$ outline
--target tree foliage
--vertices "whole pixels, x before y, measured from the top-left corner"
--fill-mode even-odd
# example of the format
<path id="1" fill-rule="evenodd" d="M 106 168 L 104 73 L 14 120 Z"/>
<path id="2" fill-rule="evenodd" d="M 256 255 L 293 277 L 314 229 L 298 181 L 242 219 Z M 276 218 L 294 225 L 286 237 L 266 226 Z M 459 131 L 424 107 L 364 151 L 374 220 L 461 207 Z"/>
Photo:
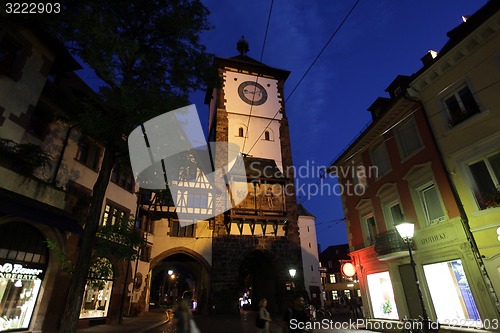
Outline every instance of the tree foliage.
<path id="1" fill-rule="evenodd" d="M 107 112 L 99 112 L 93 107 L 88 107 L 86 112 L 80 116 L 80 121 L 88 131 L 100 138 L 113 142 L 117 137 L 126 134 L 143 122 L 169 110 L 187 105 L 189 93 L 205 85 L 212 76 L 210 70 L 210 55 L 205 52 L 205 48 L 200 42 L 200 33 L 211 28 L 207 20 L 208 10 L 198 1 L 176 0 L 154 0 L 127 2 L 116 0 L 89 0 L 85 1 L 71 0 L 66 3 L 65 14 L 56 27 L 65 42 L 73 53 L 78 56 L 92 68 L 102 83 L 98 90 Z"/>
<path id="2" fill-rule="evenodd" d="M 70 288 L 69 295 L 60 328 L 60 332 L 69 333 L 75 332 L 87 276 L 91 267 L 91 257 L 103 257 L 95 252 L 96 244 L 104 239 L 121 242 L 112 231 L 108 233 L 98 229 L 102 205 L 112 169 L 118 157 L 126 155 L 126 136 L 140 124 L 162 113 L 187 105 L 189 92 L 205 87 L 216 75 L 211 70 L 211 57 L 200 42 L 200 33 L 211 28 L 207 18 L 209 13 L 199 0 L 150 0 L 132 1 L 110 0 L 66 0 L 60 15 L 40 16 L 51 30 L 77 56 L 93 69 L 100 83 L 97 92 L 98 97 L 85 100 L 83 111 L 76 113 L 76 121 L 84 132 L 101 140 L 106 146 L 101 162 L 98 178 L 93 188 L 89 211 Z"/>
<path id="3" fill-rule="evenodd" d="M 11 163 L 14 170 L 24 176 L 32 176 L 37 169 L 42 168 L 50 167 L 52 162 L 52 157 L 39 146 L 31 143 L 24 143 L 18 144 L 11 140 L 0 138 L 0 158 L 3 163 Z"/>

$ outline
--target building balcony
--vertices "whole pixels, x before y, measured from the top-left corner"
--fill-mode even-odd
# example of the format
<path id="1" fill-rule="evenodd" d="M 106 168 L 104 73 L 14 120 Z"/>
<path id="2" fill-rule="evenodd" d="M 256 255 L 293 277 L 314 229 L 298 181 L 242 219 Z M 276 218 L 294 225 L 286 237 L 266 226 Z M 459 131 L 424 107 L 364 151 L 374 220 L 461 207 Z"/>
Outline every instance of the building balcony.
<path id="1" fill-rule="evenodd" d="M 386 232 L 380 234 L 376 236 L 375 247 L 375 252 L 379 255 L 378 259 L 382 261 L 387 260 L 403 257 L 408 255 L 408 248 L 396 229 L 393 229 Z"/>

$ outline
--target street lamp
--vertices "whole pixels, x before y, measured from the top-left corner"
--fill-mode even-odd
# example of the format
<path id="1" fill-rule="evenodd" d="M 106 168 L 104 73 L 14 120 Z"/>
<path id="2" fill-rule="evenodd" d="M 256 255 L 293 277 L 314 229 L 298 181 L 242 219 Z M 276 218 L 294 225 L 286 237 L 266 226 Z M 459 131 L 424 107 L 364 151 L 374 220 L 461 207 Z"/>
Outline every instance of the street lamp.
<path id="1" fill-rule="evenodd" d="M 424 332 L 428 332 L 430 323 L 424 303 L 423 296 L 416 271 L 416 264 L 413 258 L 411 246 L 413 240 L 414 232 L 414 223 L 406 221 L 403 222 L 395 226 L 399 234 L 407 245 L 409 253 L 410 259 L 410 264 L 412 268 L 419 298 L 423 319 L 423 328 Z"/>
<path id="2" fill-rule="evenodd" d="M 167 271 L 168 275 L 169 275 L 170 279 L 168 279 L 168 300 L 170 303 L 171 299 L 171 279 L 175 279 L 174 271 L 170 269 L 170 270 Z"/>
<path id="3" fill-rule="evenodd" d="M 292 288 L 290 289 L 294 290 L 295 289 L 294 278 L 296 274 L 296 269 L 292 268 L 290 270 L 289 268 L 289 273 L 292 280 L 291 285 L 292 283 Z"/>

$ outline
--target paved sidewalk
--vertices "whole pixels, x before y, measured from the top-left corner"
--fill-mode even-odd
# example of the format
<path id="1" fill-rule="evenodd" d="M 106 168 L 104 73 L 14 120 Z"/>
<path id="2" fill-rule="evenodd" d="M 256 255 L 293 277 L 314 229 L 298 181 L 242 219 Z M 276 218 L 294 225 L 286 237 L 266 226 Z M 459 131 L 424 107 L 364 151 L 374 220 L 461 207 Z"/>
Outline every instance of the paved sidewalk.
<path id="1" fill-rule="evenodd" d="M 162 325 L 168 322 L 167 317 L 163 313 L 159 312 L 148 312 L 143 315 L 136 317 L 124 317 L 122 324 L 106 324 L 91 326 L 87 328 L 78 329 L 77 332 L 82 333 L 142 333 L 147 331 L 151 329 Z"/>
<path id="2" fill-rule="evenodd" d="M 173 328 L 169 325 L 161 326 L 169 322 L 166 317 L 162 312 L 150 312 L 138 317 L 125 317 L 122 324 L 106 324 L 93 326 L 86 328 L 77 330 L 78 333 L 143 333 L 158 327 L 157 332 L 173 332 Z M 226 315 L 194 315 L 194 319 L 202 333 L 252 333 L 256 332 L 255 322 L 256 312 L 249 311 L 245 311 L 240 314 Z M 284 325 L 282 318 L 279 314 L 271 314 L 272 321 L 270 327 L 270 332 L 275 333 L 281 333 Z M 346 326 L 347 329 L 327 329 L 313 330 L 314 333 L 335 333 L 339 332 L 344 333 L 354 332 L 359 333 L 369 333 L 370 331 L 362 330 L 362 327 L 358 327 L 359 330 L 353 330 Z M 338 323 L 343 322 L 347 322 L 348 318 L 335 318 L 333 321 Z"/>

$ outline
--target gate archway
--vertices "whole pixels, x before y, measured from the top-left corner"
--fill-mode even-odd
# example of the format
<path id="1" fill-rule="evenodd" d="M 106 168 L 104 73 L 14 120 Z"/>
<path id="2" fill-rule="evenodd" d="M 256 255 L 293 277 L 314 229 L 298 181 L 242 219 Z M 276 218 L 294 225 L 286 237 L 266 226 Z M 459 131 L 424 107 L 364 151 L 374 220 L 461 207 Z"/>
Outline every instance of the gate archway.
<path id="1" fill-rule="evenodd" d="M 239 289 L 240 297 L 244 295 L 244 293 L 250 294 L 251 303 L 250 308 L 257 311 L 260 298 L 265 298 L 269 301 L 267 307 L 270 312 L 276 312 L 278 309 L 279 300 L 277 300 L 278 290 L 277 282 L 278 280 L 273 262 L 268 253 L 259 250 L 255 250 L 247 254 L 242 261 L 239 268 Z"/>
<path id="2" fill-rule="evenodd" d="M 151 279 L 149 297 L 150 308 L 168 306 L 172 306 L 178 298 L 183 298 L 187 300 L 191 308 L 195 311 L 207 312 L 208 301 L 208 297 L 210 293 L 210 272 L 211 268 L 208 262 L 199 254 L 191 250 L 184 248 L 175 248 L 166 251 L 154 258 L 151 263 Z"/>

